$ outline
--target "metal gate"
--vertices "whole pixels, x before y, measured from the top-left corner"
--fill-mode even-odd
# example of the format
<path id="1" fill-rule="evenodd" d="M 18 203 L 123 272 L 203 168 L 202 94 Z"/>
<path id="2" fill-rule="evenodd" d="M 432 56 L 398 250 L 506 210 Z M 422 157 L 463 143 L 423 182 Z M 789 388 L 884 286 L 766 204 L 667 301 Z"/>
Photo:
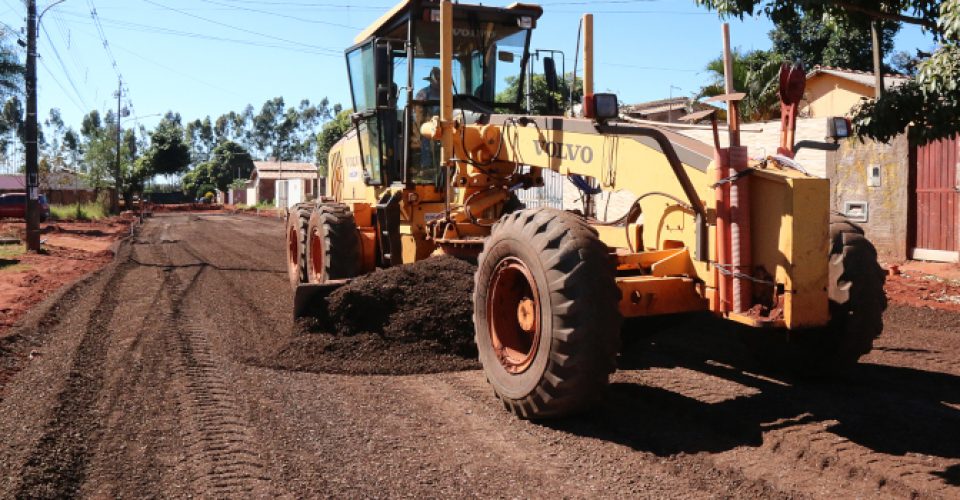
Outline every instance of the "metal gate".
<path id="1" fill-rule="evenodd" d="M 912 199 L 911 257 L 915 259 L 943 261 L 957 261 L 960 248 L 960 138 L 949 139 L 914 148 L 911 159 L 912 183 L 914 187 Z"/>
<path id="2" fill-rule="evenodd" d="M 551 170 L 543 169 L 542 174 L 544 182 L 544 186 L 528 189 L 518 190 L 517 195 L 520 201 L 525 204 L 527 208 L 548 207 L 563 209 L 563 191 L 565 176 Z M 524 167 L 528 172 L 530 167 Z"/>

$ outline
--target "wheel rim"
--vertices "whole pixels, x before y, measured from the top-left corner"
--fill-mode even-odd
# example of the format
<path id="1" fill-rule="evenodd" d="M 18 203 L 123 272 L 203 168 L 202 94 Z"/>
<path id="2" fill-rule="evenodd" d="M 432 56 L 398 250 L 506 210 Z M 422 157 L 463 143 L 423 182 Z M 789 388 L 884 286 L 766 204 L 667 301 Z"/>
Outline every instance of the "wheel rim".
<path id="1" fill-rule="evenodd" d="M 316 229 L 310 232 L 310 242 L 308 246 L 310 255 L 309 258 L 309 273 L 312 282 L 319 283 L 323 281 L 324 258 L 323 253 L 323 239 Z"/>
<path id="2" fill-rule="evenodd" d="M 288 257 L 288 267 L 291 277 L 296 277 L 299 281 L 300 254 L 298 242 L 299 236 L 299 229 L 295 226 L 291 226 L 288 231 L 287 239 L 288 247 L 287 251 Z"/>
<path id="3" fill-rule="evenodd" d="M 497 359 L 506 372 L 519 375 L 528 369 L 536 357 L 541 337 L 541 304 L 534 279 L 526 265 L 517 258 L 509 257 L 500 262 L 492 275 L 487 304 L 487 315 L 492 346 Z"/>

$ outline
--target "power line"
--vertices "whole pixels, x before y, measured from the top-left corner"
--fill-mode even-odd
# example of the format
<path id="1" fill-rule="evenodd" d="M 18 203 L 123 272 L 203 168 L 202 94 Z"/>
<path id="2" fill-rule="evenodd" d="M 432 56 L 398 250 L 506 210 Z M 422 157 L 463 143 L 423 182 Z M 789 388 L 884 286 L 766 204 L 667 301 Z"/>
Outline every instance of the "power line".
<path id="1" fill-rule="evenodd" d="M 386 5 L 380 6 L 370 5 L 364 6 L 345 4 L 337 4 L 310 2 L 273 1 L 247 0 L 226 0 L 232 3 L 263 5 L 286 6 L 339 9 L 350 10 L 370 10 L 383 11 L 387 9 L 391 9 L 394 5 Z"/>
<path id="2" fill-rule="evenodd" d="M 50 43 L 50 46 L 54 53 L 61 67 L 68 82 L 84 106 L 89 107 L 83 96 L 80 92 L 75 82 L 71 76 L 58 50 L 45 26 L 41 25 L 41 28 Z"/>
<path id="3" fill-rule="evenodd" d="M 118 79 L 122 80 L 123 78 L 116 60 L 108 42 L 97 12 L 92 0 L 88 0 L 87 2 L 90 7 L 90 13 L 105 51 L 117 75 Z"/>
<path id="4" fill-rule="evenodd" d="M 265 14 L 312 24 L 318 24 L 344 28 L 354 30 L 358 30 L 363 29 L 356 27 L 332 22 L 308 19 L 264 10 L 238 6 L 232 6 L 211 0 L 199 0 L 205 3 L 229 7 L 232 9 L 242 10 L 257 13 Z"/>
<path id="5" fill-rule="evenodd" d="M 315 49 L 307 49 L 256 41 L 221 37 L 156 26 L 111 19 L 101 17 L 101 22 L 118 29 L 147 33 L 168 35 L 189 38 L 234 43 L 245 45 L 293 51 L 299 53 L 318 55 L 342 57 L 342 51 L 330 48 Z M 71 12 L 66 14 L 77 16 Z"/>
<path id="6" fill-rule="evenodd" d="M 57 78 L 45 63 L 45 62 L 42 58 L 37 60 L 41 61 L 40 62 L 42 67 L 46 70 L 50 77 L 57 85 L 61 90 L 66 97 L 72 102 L 81 113 L 84 113 L 85 111 L 80 105 Z"/>
<path id="7" fill-rule="evenodd" d="M 169 10 L 193 18 L 246 33 L 264 37 L 292 44 L 320 50 L 331 50 L 326 48 L 271 35 L 254 31 L 224 23 L 187 12 L 157 3 L 152 0 L 142 0 L 143 2 Z"/>

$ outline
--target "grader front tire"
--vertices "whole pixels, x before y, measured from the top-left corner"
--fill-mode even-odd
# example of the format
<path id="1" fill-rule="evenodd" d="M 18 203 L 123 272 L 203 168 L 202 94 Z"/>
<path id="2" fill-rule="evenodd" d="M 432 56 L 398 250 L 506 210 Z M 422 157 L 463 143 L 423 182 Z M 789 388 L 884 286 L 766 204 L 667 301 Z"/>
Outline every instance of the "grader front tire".
<path id="1" fill-rule="evenodd" d="M 618 305 L 620 296 L 605 245 L 598 239 L 597 232 L 576 215 L 553 209 L 541 208 L 514 212 L 505 216 L 493 229 L 479 258 L 473 301 L 476 341 L 486 376 L 506 408 L 521 417 L 533 419 L 560 416 L 584 410 L 600 396 L 616 366 L 621 319 Z"/>
<path id="2" fill-rule="evenodd" d="M 352 278 L 359 274 L 361 251 L 361 244 L 356 224 L 352 214 L 347 206 L 338 203 L 320 205 L 311 215 L 309 219 L 307 234 L 307 275 L 310 283 L 323 283 L 333 280 Z"/>

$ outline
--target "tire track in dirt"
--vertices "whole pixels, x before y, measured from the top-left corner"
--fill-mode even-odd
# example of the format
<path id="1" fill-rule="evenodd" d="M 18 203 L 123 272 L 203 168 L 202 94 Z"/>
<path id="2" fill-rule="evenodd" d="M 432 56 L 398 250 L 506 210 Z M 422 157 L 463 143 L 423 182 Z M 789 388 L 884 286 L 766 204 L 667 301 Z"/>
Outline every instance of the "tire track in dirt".
<path id="1" fill-rule="evenodd" d="M 178 269 L 175 257 L 169 255 L 172 249 L 165 246 L 161 248 L 171 266 L 165 286 L 166 293 L 170 298 L 170 309 L 164 320 L 166 324 L 165 330 L 173 334 L 170 348 L 176 360 L 174 369 L 184 378 L 184 389 L 179 402 L 186 453 L 186 467 L 191 471 L 193 487 L 199 494 L 212 497 L 265 496 L 272 490 L 269 477 L 261 460 L 257 442 L 234 395 L 234 387 L 223 374 L 222 365 L 224 361 L 214 354 L 206 333 L 185 315 L 185 303 L 194 298 L 192 293 L 208 267 Z"/>
<path id="2" fill-rule="evenodd" d="M 104 382 L 104 364 L 109 338 L 109 325 L 120 299 L 113 293 L 104 293 L 90 317 L 68 376 L 67 384 L 58 397 L 58 404 L 36 449 L 25 465 L 21 473 L 21 484 L 16 494 L 17 498 L 60 498 L 77 496 L 86 477 L 87 467 L 91 457 L 90 452 L 101 431 L 100 421 L 96 412 L 96 404 Z M 106 285 L 105 290 L 114 289 L 130 269 L 129 249 L 124 249 L 118 259 L 118 263 Z"/>

